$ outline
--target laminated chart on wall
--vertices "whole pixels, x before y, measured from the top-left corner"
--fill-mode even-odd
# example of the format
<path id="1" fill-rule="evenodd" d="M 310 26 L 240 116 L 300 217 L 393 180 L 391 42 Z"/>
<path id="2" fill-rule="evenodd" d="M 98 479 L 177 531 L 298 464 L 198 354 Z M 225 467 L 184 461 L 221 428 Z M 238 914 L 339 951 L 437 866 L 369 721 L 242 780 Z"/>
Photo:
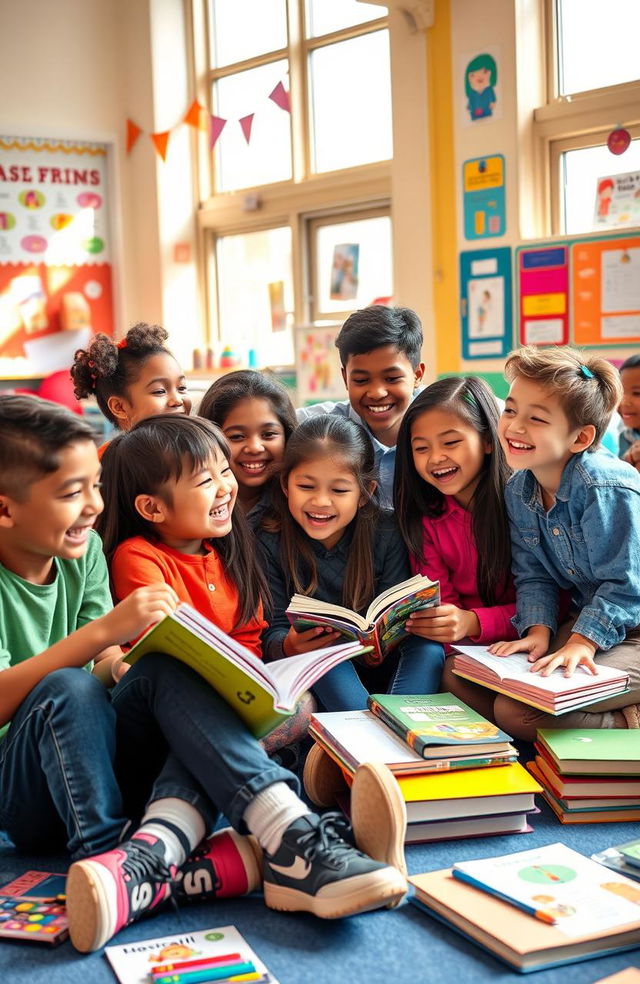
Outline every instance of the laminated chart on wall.
<path id="1" fill-rule="evenodd" d="M 463 359 L 504 357 L 512 346 L 512 280 L 511 249 L 507 247 L 494 249 L 461 252 L 460 257 L 460 276 L 461 292 L 460 303 L 462 346 Z"/>
<path id="2" fill-rule="evenodd" d="M 573 341 L 579 345 L 612 345 L 637 344 L 640 340 L 640 235 L 574 241 L 571 245 L 572 294 L 573 308 Z"/>
<path id="3" fill-rule="evenodd" d="M 518 306 L 519 340 L 522 345 L 538 345 L 566 344 L 569 339 L 569 244 L 558 243 L 553 245 L 517 248 L 516 255 L 519 302 Z"/>
<path id="4" fill-rule="evenodd" d="M 501 236 L 506 233 L 505 157 L 499 153 L 480 158 L 470 159 L 463 163 L 463 199 L 464 235 L 467 240 L 473 240 Z"/>
<path id="5" fill-rule="evenodd" d="M 85 345 L 92 331 L 113 333 L 112 245 L 109 225 L 108 148 L 106 144 L 50 139 L 0 136 L 0 366 L 6 374 L 49 372 L 70 365 L 75 349 Z"/>

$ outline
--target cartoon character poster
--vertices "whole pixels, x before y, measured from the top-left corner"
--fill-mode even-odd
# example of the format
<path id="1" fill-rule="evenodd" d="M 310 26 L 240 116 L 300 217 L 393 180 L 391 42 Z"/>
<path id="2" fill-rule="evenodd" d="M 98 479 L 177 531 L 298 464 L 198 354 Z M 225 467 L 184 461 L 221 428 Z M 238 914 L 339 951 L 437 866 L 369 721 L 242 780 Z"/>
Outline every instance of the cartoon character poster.
<path id="1" fill-rule="evenodd" d="M 107 145 L 49 139 L 0 136 L 0 360 L 8 371 L 13 361 L 17 375 L 46 365 L 49 370 L 59 367 L 50 363 L 49 356 L 65 347 L 59 343 L 65 338 L 71 351 L 79 336 L 87 336 L 92 330 L 113 333 L 113 299 L 110 232 L 108 218 Z M 65 365 L 71 361 L 64 353 Z"/>
<path id="2" fill-rule="evenodd" d="M 462 102 L 463 111 L 462 116 L 464 125 L 468 126 L 501 118 L 502 112 L 500 97 L 500 86 L 502 80 L 497 46 L 487 46 L 476 52 L 463 54 L 460 60 L 459 80 L 463 89 Z"/>

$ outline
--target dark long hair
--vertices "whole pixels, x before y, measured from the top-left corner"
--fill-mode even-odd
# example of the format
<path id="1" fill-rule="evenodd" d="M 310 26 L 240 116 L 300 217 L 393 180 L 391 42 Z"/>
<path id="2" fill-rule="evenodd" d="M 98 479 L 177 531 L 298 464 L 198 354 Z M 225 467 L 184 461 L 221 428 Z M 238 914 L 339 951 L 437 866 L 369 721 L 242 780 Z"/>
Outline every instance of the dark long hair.
<path id="1" fill-rule="evenodd" d="M 141 536 L 153 542 L 158 539 L 154 526 L 140 515 L 135 506 L 135 499 L 140 495 L 167 495 L 164 487 L 168 481 L 179 479 L 184 469 L 196 470 L 206 465 L 213 453 L 219 452 L 228 459 L 229 450 L 223 435 L 215 425 L 206 420 L 179 415 L 156 415 L 143 420 L 129 431 L 115 437 L 104 452 L 102 480 L 105 508 L 96 525 L 109 561 L 118 545 L 130 537 Z M 241 511 L 235 510 L 232 529 L 226 536 L 208 541 L 221 557 L 228 577 L 237 588 L 240 599 L 239 627 L 255 617 L 260 601 L 269 604 L 269 592 L 263 572 L 256 562 L 256 551 L 253 536 Z"/>
<path id="2" fill-rule="evenodd" d="M 282 485 L 286 485 L 290 473 L 304 462 L 331 456 L 341 459 L 357 480 L 360 493 L 367 501 L 357 509 L 342 590 L 342 604 L 356 611 L 366 608 L 375 595 L 373 544 L 379 509 L 374 451 L 370 437 L 364 428 L 349 419 L 330 414 L 323 414 L 306 420 L 298 426 L 287 443 L 280 473 Z M 273 510 L 263 524 L 266 529 L 281 532 L 281 562 L 292 589 L 300 594 L 313 595 L 318 583 L 316 560 L 307 536 L 291 514 L 281 485 L 277 485 Z"/>
<path id="3" fill-rule="evenodd" d="M 250 399 L 261 399 L 267 402 L 283 428 L 286 442 L 297 425 L 295 410 L 287 391 L 277 380 L 270 377 L 265 373 L 252 370 L 238 370 L 224 375 L 215 380 L 202 398 L 198 414 L 223 428 L 227 417 L 238 403 Z"/>
<path id="4" fill-rule="evenodd" d="M 504 591 L 511 566 L 511 554 L 509 526 L 504 500 L 504 487 L 510 473 L 497 433 L 499 414 L 497 403 L 487 384 L 477 376 L 444 378 L 426 387 L 411 404 L 405 414 L 398 434 L 394 486 L 394 504 L 400 531 L 410 552 L 419 564 L 423 558 L 422 518 L 441 516 L 445 509 L 445 496 L 441 491 L 420 478 L 414 465 L 411 443 L 412 425 L 419 416 L 432 409 L 446 410 L 456 415 L 478 432 L 482 440 L 491 444 L 492 452 L 485 455 L 482 471 L 470 504 L 473 533 L 478 555 L 477 581 L 479 594 L 484 604 L 490 606 L 498 603 Z"/>

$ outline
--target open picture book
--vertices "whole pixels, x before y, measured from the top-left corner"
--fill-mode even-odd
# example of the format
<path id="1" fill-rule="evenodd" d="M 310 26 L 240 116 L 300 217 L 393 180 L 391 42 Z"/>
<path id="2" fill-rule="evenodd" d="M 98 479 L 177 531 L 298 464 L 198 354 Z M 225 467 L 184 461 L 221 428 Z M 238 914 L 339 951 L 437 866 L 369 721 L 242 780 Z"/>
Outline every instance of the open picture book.
<path id="1" fill-rule="evenodd" d="M 286 612 L 290 622 L 297 631 L 304 631 L 314 626 L 326 625 L 338 630 L 348 639 L 357 640 L 364 646 L 372 647 L 364 659 L 370 664 L 380 664 L 389 651 L 407 635 L 405 624 L 411 613 L 420 609 L 440 605 L 439 582 L 434 582 L 424 575 L 416 575 L 379 594 L 369 606 L 364 616 L 344 607 L 315 599 L 302 594 L 294 594 Z"/>
<path id="2" fill-rule="evenodd" d="M 628 689 L 629 677 L 624 671 L 598 664 L 598 674 L 594 675 L 579 665 L 571 677 L 564 677 L 563 667 L 558 667 L 548 676 L 541 676 L 540 672 L 533 673 L 526 653 L 516 653 L 509 656 L 496 656 L 483 646 L 455 645 L 454 650 L 454 660 L 453 671 L 458 675 L 554 715 L 576 709 L 624 692 Z"/>
<path id="3" fill-rule="evenodd" d="M 357 642 L 349 642 L 292 656 L 266 665 L 253 653 L 229 636 L 190 606 L 184 603 L 146 632 L 125 657 L 126 662 L 133 664 L 142 656 L 151 652 L 165 653 L 185 663 L 201 675 L 235 711 L 255 736 L 259 738 L 270 732 L 294 711 L 299 698 L 326 672 L 343 661 L 363 652 L 363 646 Z"/>

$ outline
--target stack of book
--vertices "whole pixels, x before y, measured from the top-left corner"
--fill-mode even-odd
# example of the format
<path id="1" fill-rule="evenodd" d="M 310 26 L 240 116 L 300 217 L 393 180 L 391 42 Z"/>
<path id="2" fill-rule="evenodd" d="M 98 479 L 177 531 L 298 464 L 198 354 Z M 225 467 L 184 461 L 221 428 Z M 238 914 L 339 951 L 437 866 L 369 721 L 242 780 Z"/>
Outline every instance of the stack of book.
<path id="1" fill-rule="evenodd" d="M 412 876 L 409 880 L 416 890 L 410 902 L 473 941 L 520 972 L 540 970 L 640 946 L 640 886 L 622 875 L 610 873 L 599 864 L 558 843 L 501 857 L 457 863 L 450 869 Z"/>
<path id="2" fill-rule="evenodd" d="M 617 822 L 640 820 L 640 731 L 610 729 L 539 729 L 535 746 L 538 755 L 526 765 L 533 777 L 541 784 L 543 796 L 562 823 Z"/>
<path id="3" fill-rule="evenodd" d="M 454 672 L 458 675 L 554 715 L 564 713 L 625 692 L 629 686 L 628 674 L 615 668 L 599 665 L 597 676 L 579 666 L 571 677 L 565 677 L 561 667 L 556 668 L 549 676 L 542 676 L 540 672 L 533 673 L 527 653 L 516 653 L 509 656 L 496 656 L 483 646 L 456 646 L 453 667 Z"/>
<path id="4" fill-rule="evenodd" d="M 534 795 L 541 788 L 517 761 L 517 754 L 506 734 L 450 694 L 416 696 L 394 695 L 372 695 L 369 699 L 370 711 L 319 713 L 312 717 L 310 732 L 316 741 L 341 767 L 348 782 L 360 764 L 369 761 L 383 761 L 396 777 L 407 806 L 407 843 L 411 843 L 508 833 L 529 832 L 528 815 L 536 811 Z"/>

